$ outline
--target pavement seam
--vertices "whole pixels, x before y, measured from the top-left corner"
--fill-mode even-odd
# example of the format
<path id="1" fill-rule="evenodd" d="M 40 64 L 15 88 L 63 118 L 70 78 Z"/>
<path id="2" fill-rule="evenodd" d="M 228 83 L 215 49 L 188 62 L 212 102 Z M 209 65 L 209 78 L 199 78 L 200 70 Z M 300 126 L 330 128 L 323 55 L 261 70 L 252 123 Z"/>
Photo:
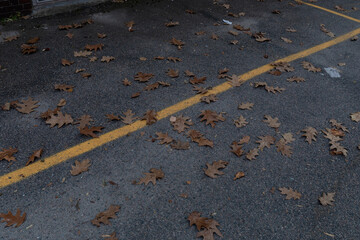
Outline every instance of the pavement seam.
<path id="1" fill-rule="evenodd" d="M 44 170 L 93 150 L 105 144 L 113 141 L 145 127 L 147 122 L 139 120 L 131 124 L 121 127 L 99 136 L 99 137 L 81 143 L 57 153 L 40 161 L 34 163 L 1 176 L 0 177 L 0 189 L 21 181 Z M 360 28 L 359 28 L 335 38 L 329 41 L 299 52 L 277 60 L 274 62 L 291 62 L 308 56 L 345 41 L 359 34 L 360 34 Z M 180 111 L 190 107 L 200 102 L 200 98 L 205 95 L 195 95 L 195 96 L 188 98 L 158 112 L 158 121 L 165 118 Z M 238 76 L 241 81 L 245 82 L 255 77 L 267 72 L 273 68 L 270 63 L 269 63 Z M 206 95 L 222 93 L 233 88 L 229 83 L 225 82 L 212 88 Z"/>

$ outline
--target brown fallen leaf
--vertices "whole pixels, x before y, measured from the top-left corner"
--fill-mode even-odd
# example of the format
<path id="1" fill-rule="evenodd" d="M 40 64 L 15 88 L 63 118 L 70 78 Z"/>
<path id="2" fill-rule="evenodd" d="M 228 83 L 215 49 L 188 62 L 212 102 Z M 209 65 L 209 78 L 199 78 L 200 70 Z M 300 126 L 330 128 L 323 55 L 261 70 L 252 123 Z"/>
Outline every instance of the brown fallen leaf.
<path id="1" fill-rule="evenodd" d="M 91 45 L 87 44 L 85 47 L 85 50 L 93 51 L 102 50 L 102 49 L 104 46 L 104 44 L 97 44 Z"/>
<path id="2" fill-rule="evenodd" d="M 250 136 L 246 135 L 247 136 L 242 137 L 238 143 L 238 144 L 242 145 L 240 144 L 245 144 L 249 143 L 250 139 Z"/>
<path id="3" fill-rule="evenodd" d="M 108 62 L 115 60 L 115 57 L 111 56 L 102 56 L 101 61 L 102 62 L 110 63 Z"/>
<path id="4" fill-rule="evenodd" d="M 318 133 L 316 129 L 312 127 L 307 127 L 305 129 L 301 130 L 301 131 L 305 133 L 301 136 L 306 138 L 305 141 L 306 141 L 310 144 L 313 142 L 311 141 L 316 141 L 316 137 L 317 133 Z"/>
<path id="5" fill-rule="evenodd" d="M 281 41 L 282 40 L 286 43 L 292 43 L 292 40 L 289 39 L 284 37 L 281 37 Z"/>
<path id="6" fill-rule="evenodd" d="M 234 177 L 233 179 L 234 181 L 241 178 L 245 177 L 245 173 L 243 172 L 237 172 Z"/>
<path id="7" fill-rule="evenodd" d="M 229 42 L 231 43 L 229 44 L 236 45 L 240 42 L 237 40 L 233 40 Z"/>
<path id="8" fill-rule="evenodd" d="M 180 25 L 179 24 L 179 22 L 177 21 L 174 22 L 172 21 L 165 23 L 166 28 L 167 27 L 172 27 Z"/>
<path id="9" fill-rule="evenodd" d="M 264 118 L 263 122 L 267 123 L 269 127 L 273 128 L 277 131 L 280 126 L 280 124 L 278 120 L 280 120 L 277 117 L 273 118 L 272 117 L 268 115 L 264 115 L 265 120 Z"/>
<path id="10" fill-rule="evenodd" d="M 156 60 L 164 60 L 166 58 L 162 56 L 158 56 L 153 58 Z"/>
<path id="11" fill-rule="evenodd" d="M 259 143 L 259 147 L 258 147 L 262 152 L 265 147 L 270 148 L 271 145 L 274 144 L 276 139 L 272 136 L 266 135 L 268 136 L 261 136 L 257 137 L 261 140 L 256 141 L 256 143 Z"/>
<path id="12" fill-rule="evenodd" d="M 60 99 L 59 104 L 58 102 L 57 107 L 62 107 L 66 105 L 66 100 L 64 99 Z"/>
<path id="13" fill-rule="evenodd" d="M 75 34 L 73 34 L 69 32 L 65 35 L 65 36 L 69 38 L 70 39 L 72 39 L 74 35 Z"/>
<path id="14" fill-rule="evenodd" d="M 187 77 L 195 77 L 195 74 L 192 72 L 188 70 L 184 70 L 186 71 L 184 72 Z"/>
<path id="15" fill-rule="evenodd" d="M 171 147 L 172 148 L 178 150 L 187 150 L 191 147 L 190 146 L 189 142 L 183 142 L 179 140 L 177 141 L 176 141 L 170 145 Z"/>
<path id="16" fill-rule="evenodd" d="M 91 57 L 89 58 L 90 62 L 94 62 L 98 59 L 95 55 L 94 57 Z"/>
<path id="17" fill-rule="evenodd" d="M 36 52 L 37 50 L 37 46 L 35 45 L 22 44 L 21 46 L 21 50 L 22 54 L 31 54 Z"/>
<path id="18" fill-rule="evenodd" d="M 179 70 L 170 69 L 169 68 L 167 72 L 166 72 L 168 76 L 172 77 L 170 78 L 175 78 L 179 77 Z"/>
<path id="19" fill-rule="evenodd" d="M 339 129 L 345 132 L 349 132 L 349 130 L 344 126 L 340 123 L 338 122 L 334 119 L 330 119 L 329 121 L 333 127 L 336 127 L 334 128 Z"/>
<path id="20" fill-rule="evenodd" d="M 171 44 L 177 46 L 179 50 L 181 50 L 185 43 L 184 42 L 173 37 L 170 42 Z"/>
<path id="21" fill-rule="evenodd" d="M 132 84 L 131 81 L 129 81 L 126 77 L 122 82 L 124 86 L 130 86 Z"/>
<path id="22" fill-rule="evenodd" d="M 257 42 L 267 42 L 272 40 L 270 38 L 266 38 L 265 35 L 265 33 L 260 32 L 252 34 L 252 38 L 253 36 Z"/>
<path id="23" fill-rule="evenodd" d="M 184 11 L 189 14 L 195 14 L 197 13 L 193 10 L 187 9 Z"/>
<path id="24" fill-rule="evenodd" d="M 50 128 L 54 127 L 54 126 L 58 125 L 58 128 L 62 127 L 63 125 L 67 125 L 73 123 L 73 121 L 72 117 L 68 114 L 65 113 L 65 115 L 61 112 L 59 111 L 55 114 L 50 115 L 50 119 L 49 117 L 46 121 L 46 124 L 50 124 Z"/>
<path id="25" fill-rule="evenodd" d="M 136 98 L 140 96 L 141 94 L 141 92 L 135 92 L 137 93 L 133 93 L 131 96 L 131 98 Z"/>
<path id="26" fill-rule="evenodd" d="M 40 114 L 40 117 L 45 120 L 49 119 L 52 115 L 56 115 L 60 110 L 60 108 L 58 107 L 54 109 L 53 110 L 49 109 L 46 111 Z"/>
<path id="27" fill-rule="evenodd" d="M 202 87 L 199 87 L 195 85 L 193 87 L 193 91 L 196 91 L 196 94 L 206 94 L 208 91 L 209 90 Z"/>
<path id="28" fill-rule="evenodd" d="M 293 76 L 294 77 L 287 78 L 287 81 L 291 82 L 295 82 L 299 83 L 300 82 L 304 82 L 305 80 L 305 79 L 301 77 Z"/>
<path id="29" fill-rule="evenodd" d="M 236 156 L 240 157 L 242 156 L 244 152 L 242 148 L 244 146 L 240 144 L 239 143 L 235 141 L 231 144 L 230 148 L 231 146 L 232 150 L 230 152 L 234 153 Z"/>
<path id="30" fill-rule="evenodd" d="M 118 240 L 118 238 L 116 236 L 116 232 L 114 232 L 110 235 L 103 235 L 101 236 L 105 239 L 103 240 Z M 115 0 L 115 1 L 119 1 L 120 0 Z M 122 1 L 124 0 L 121 0 Z"/>
<path id="31" fill-rule="evenodd" d="M 246 102 L 247 103 L 242 103 L 238 105 L 238 109 L 245 110 L 252 110 L 252 108 L 254 105 L 254 103 Z"/>
<path id="32" fill-rule="evenodd" d="M 235 29 L 241 31 L 250 31 L 250 28 L 246 28 L 238 24 L 234 24 L 233 27 Z"/>
<path id="33" fill-rule="evenodd" d="M 33 44 L 37 43 L 40 39 L 39 37 L 35 37 L 30 39 L 26 42 L 29 44 Z"/>
<path id="34" fill-rule="evenodd" d="M 101 38 L 102 39 L 107 37 L 108 36 L 104 33 L 97 33 L 98 38 Z"/>
<path id="35" fill-rule="evenodd" d="M 160 140 L 159 144 L 171 144 L 169 143 L 173 142 L 173 138 L 172 138 L 167 134 L 169 133 L 156 132 L 157 137 L 156 140 Z"/>
<path id="36" fill-rule="evenodd" d="M 151 168 L 149 173 L 142 173 L 146 176 L 142 178 L 140 178 L 140 180 L 137 184 L 139 185 L 143 183 L 145 185 L 146 185 L 151 182 L 152 182 L 153 185 L 156 185 L 156 180 L 164 178 L 165 174 L 164 173 L 161 169 Z"/>
<path id="37" fill-rule="evenodd" d="M 26 215 L 25 211 L 21 216 L 21 212 L 20 209 L 17 209 L 17 211 L 15 215 L 12 214 L 11 211 L 8 211 L 8 213 L 0 213 L 0 220 L 2 217 L 1 224 L 2 222 L 6 222 L 6 223 L 5 227 L 9 227 L 15 225 L 14 227 L 18 227 L 23 224 L 26 219 Z"/>
<path id="38" fill-rule="evenodd" d="M 225 121 L 225 119 L 220 112 L 220 114 L 218 114 L 211 110 L 202 110 L 200 115 L 198 116 L 203 118 L 200 119 L 200 123 L 201 122 L 206 120 L 205 124 L 207 125 L 209 124 L 214 128 L 216 124 L 215 122 L 221 121 Z"/>
<path id="39" fill-rule="evenodd" d="M 207 78 L 208 77 L 203 76 L 205 77 L 198 78 L 195 76 L 188 81 L 192 84 L 203 84 L 204 82 Z"/>
<path id="40" fill-rule="evenodd" d="M 237 128 L 240 128 L 246 126 L 248 123 L 245 118 L 241 115 L 239 118 L 234 120 L 234 123 Z"/>
<path id="41" fill-rule="evenodd" d="M 137 81 L 142 82 L 146 82 L 150 80 L 153 76 L 154 78 L 154 74 L 150 73 L 145 73 L 139 72 L 135 75 L 134 80 Z"/>
<path id="42" fill-rule="evenodd" d="M 5 160 L 9 162 L 14 161 L 16 161 L 16 159 L 13 155 L 19 151 L 15 148 L 9 147 L 11 148 L 5 149 L 3 148 L 1 152 L 0 150 L 0 161 L 3 160 Z"/>
<path id="43" fill-rule="evenodd" d="M 246 158 L 251 161 L 252 160 L 256 159 L 256 156 L 260 155 L 259 154 L 258 150 L 260 149 L 256 148 L 253 148 L 255 149 L 251 149 L 246 155 Z"/>
<path id="44" fill-rule="evenodd" d="M 182 59 L 177 57 L 168 57 L 167 60 L 170 61 L 174 62 L 174 63 L 178 62 L 182 62 Z"/>
<path id="45" fill-rule="evenodd" d="M 360 122 L 360 112 L 354 112 L 356 113 L 351 113 L 350 116 L 352 121 L 359 122 Z"/>
<path id="46" fill-rule="evenodd" d="M 71 61 L 70 61 L 66 59 L 61 59 L 61 64 L 64 66 L 69 66 L 73 64 L 75 62 Z"/>
<path id="47" fill-rule="evenodd" d="M 211 39 L 216 40 L 220 39 L 219 38 L 219 36 L 214 33 L 213 34 L 212 32 Z"/>
<path id="48" fill-rule="evenodd" d="M 15 109 L 19 112 L 24 114 L 28 114 L 34 111 L 35 108 L 39 107 L 39 105 L 35 105 L 39 102 L 35 100 L 34 100 L 30 97 L 26 100 L 22 100 L 21 103 L 16 103 L 17 108 Z"/>
<path id="49" fill-rule="evenodd" d="M 147 111 L 141 119 L 142 120 L 146 120 L 146 125 L 150 125 L 154 124 L 157 120 L 157 112 L 154 110 L 147 110 Z"/>
<path id="50" fill-rule="evenodd" d="M 75 160 L 75 165 L 70 166 L 73 168 L 70 171 L 71 175 L 75 176 L 81 174 L 83 172 L 88 171 L 88 169 L 91 165 L 90 160 L 88 159 L 86 159 L 80 162 L 77 160 Z"/>
<path id="51" fill-rule="evenodd" d="M 190 137 L 192 141 L 198 143 L 199 146 L 208 146 L 213 148 L 214 144 L 213 142 L 205 138 L 202 133 L 196 130 L 189 130 L 187 133 L 188 137 Z"/>
<path id="52" fill-rule="evenodd" d="M 218 169 L 222 169 L 225 168 L 228 164 L 228 162 L 221 160 L 218 161 L 214 161 L 212 164 L 206 163 L 207 169 L 203 169 L 205 174 L 206 175 L 211 178 L 216 178 L 218 174 L 219 175 L 221 175 L 225 174 Z"/>
<path id="53" fill-rule="evenodd" d="M 19 37 L 19 35 L 16 35 L 14 36 L 7 37 L 3 40 L 5 40 L 5 42 L 10 42 L 18 39 Z"/>
<path id="54" fill-rule="evenodd" d="M 285 29 L 287 30 L 285 31 L 289 32 L 294 33 L 298 31 L 292 27 L 289 27 Z"/>
<path id="55" fill-rule="evenodd" d="M 127 28 L 128 26 L 128 31 L 131 32 L 135 31 L 134 30 L 133 27 L 135 24 L 135 22 L 134 21 L 130 21 L 126 23 Z"/>
<path id="56" fill-rule="evenodd" d="M 60 30 L 67 30 L 73 28 L 73 25 L 59 25 L 58 28 Z"/>
<path id="57" fill-rule="evenodd" d="M 90 126 L 92 121 L 94 121 L 91 117 L 90 115 L 83 115 L 73 124 L 79 124 L 79 127 L 77 128 L 81 129 L 85 127 L 86 126 Z"/>
<path id="58" fill-rule="evenodd" d="M 201 100 L 199 101 L 204 102 L 208 104 L 212 102 L 214 102 L 218 100 L 217 96 L 214 94 L 209 94 L 211 95 L 204 96 L 199 99 Z"/>
<path id="59" fill-rule="evenodd" d="M 286 143 L 285 139 L 281 138 L 275 145 L 277 149 L 278 152 L 281 152 L 282 155 L 289 157 L 291 157 L 292 153 L 292 147 L 288 145 L 286 145 Z"/>
<path id="60" fill-rule="evenodd" d="M 125 112 L 123 112 L 124 116 L 120 116 L 122 120 L 122 122 L 128 125 L 133 123 L 137 118 L 138 120 L 138 117 L 134 117 L 135 113 L 133 113 L 131 109 L 129 109 Z"/>
<path id="61" fill-rule="evenodd" d="M 183 132 L 191 126 L 193 125 L 193 123 L 190 118 L 186 116 L 180 115 L 176 117 L 172 116 L 170 119 L 170 122 L 173 127 L 173 130 L 177 131 L 179 133 Z"/>
<path id="62" fill-rule="evenodd" d="M 36 158 L 40 158 L 43 152 L 43 148 L 39 148 L 41 149 L 34 151 L 34 152 L 29 158 L 26 164 L 25 165 L 27 166 L 35 161 Z"/>
<path id="63" fill-rule="evenodd" d="M 304 69 L 308 70 L 310 72 L 320 72 L 322 71 L 321 68 L 317 68 L 312 64 L 311 63 L 306 61 L 302 61 L 301 64 L 302 65 Z"/>
<path id="64" fill-rule="evenodd" d="M 200 35 L 205 35 L 206 32 L 204 31 L 198 31 L 200 32 L 196 32 L 195 35 L 199 36 Z"/>
<path id="65" fill-rule="evenodd" d="M 55 90 L 65 91 L 68 92 L 72 92 L 74 87 L 75 86 L 64 84 L 55 84 L 54 86 Z"/>
<path id="66" fill-rule="evenodd" d="M 203 240 L 214 240 L 214 234 L 216 234 L 221 237 L 223 237 L 223 236 L 217 227 L 218 225 L 219 227 L 219 223 L 213 219 L 205 218 L 206 217 L 201 217 L 201 213 L 194 211 L 188 217 L 188 221 L 190 221 L 190 226 L 194 225 L 195 224 L 198 231 L 201 231 L 197 233 L 196 237 L 203 237 Z"/>
<path id="67" fill-rule="evenodd" d="M 333 199 L 335 195 L 335 191 L 334 193 L 323 193 L 321 197 L 319 197 L 319 202 L 320 200 L 321 205 L 325 206 L 329 205 L 333 206 L 334 204 L 332 203 L 336 200 Z"/>
<path id="68" fill-rule="evenodd" d="M 120 121 L 120 120 L 119 116 L 117 116 L 113 114 L 106 114 L 106 118 L 110 121 Z"/>
<path id="69" fill-rule="evenodd" d="M 276 62 L 271 64 L 274 68 L 274 69 L 278 70 L 282 72 L 293 72 L 295 70 L 289 63 L 284 61 L 279 61 L 281 62 Z"/>
<path id="70" fill-rule="evenodd" d="M 288 132 L 290 133 L 286 133 L 282 134 L 284 141 L 285 139 L 285 144 L 288 144 L 296 140 L 294 139 L 292 133 Z"/>
<path id="71" fill-rule="evenodd" d="M 94 126 L 90 128 L 88 128 L 88 126 L 83 127 L 85 128 L 79 129 L 80 130 L 80 134 L 87 136 L 90 136 L 94 138 L 98 138 L 98 135 L 95 134 L 95 132 L 101 132 L 101 130 L 105 127 L 99 126 L 96 127 Z"/>
<path id="72" fill-rule="evenodd" d="M 74 51 L 74 57 L 87 57 L 91 55 L 93 53 L 90 51 L 84 50 L 86 51 Z"/>
<path id="73" fill-rule="evenodd" d="M 335 34 L 330 31 L 327 29 L 326 29 L 324 24 L 320 24 L 320 30 L 325 33 L 330 37 L 334 38 L 335 36 Z"/>
<path id="74" fill-rule="evenodd" d="M 119 212 L 120 208 L 120 206 L 114 205 L 110 205 L 109 209 L 102 212 L 98 213 L 94 219 L 92 220 L 91 221 L 92 224 L 98 227 L 100 227 L 101 222 L 102 223 L 106 225 L 111 225 L 109 219 L 112 219 L 117 218 L 116 213 Z"/>
<path id="75" fill-rule="evenodd" d="M 300 199 L 302 195 L 298 191 L 294 190 L 291 188 L 287 189 L 289 188 L 281 187 L 283 188 L 279 188 L 279 192 L 280 190 L 281 194 L 286 195 L 286 200 L 295 199 L 293 200 Z"/>

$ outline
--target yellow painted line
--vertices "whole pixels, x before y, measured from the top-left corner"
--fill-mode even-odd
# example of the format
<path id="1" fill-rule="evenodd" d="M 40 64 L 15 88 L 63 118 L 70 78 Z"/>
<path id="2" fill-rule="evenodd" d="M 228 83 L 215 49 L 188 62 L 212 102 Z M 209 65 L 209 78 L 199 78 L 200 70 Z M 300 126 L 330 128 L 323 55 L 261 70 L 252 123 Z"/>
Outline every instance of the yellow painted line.
<path id="1" fill-rule="evenodd" d="M 84 142 L 62 151 L 42 160 L 44 161 L 39 161 L 4 175 L 0 177 L 0 189 L 25 179 L 42 171 L 97 148 L 105 144 L 120 138 L 128 134 L 136 131 L 145 127 L 146 125 L 145 121 L 139 120 L 130 125 L 127 125 L 104 134 L 96 138 Z M 360 33 L 360 28 L 359 28 L 348 33 L 333 39 L 333 40 L 320 44 L 308 49 L 278 60 L 275 62 L 283 61 L 290 62 L 310 55 L 335 45 L 349 39 L 354 36 Z M 158 120 L 163 119 L 200 102 L 201 95 L 196 95 L 164 109 L 158 112 Z M 264 73 L 267 72 L 273 68 L 269 63 L 239 76 L 240 79 L 244 82 Z M 215 87 L 206 94 L 219 94 L 233 88 L 231 85 L 226 82 Z"/>
<path id="2" fill-rule="evenodd" d="M 319 9 L 320 9 L 327 12 L 337 15 L 350 20 L 354 21 L 358 23 L 360 23 L 360 20 L 340 13 L 323 7 L 309 3 L 299 0 L 298 2 L 299 2 L 306 5 Z"/>

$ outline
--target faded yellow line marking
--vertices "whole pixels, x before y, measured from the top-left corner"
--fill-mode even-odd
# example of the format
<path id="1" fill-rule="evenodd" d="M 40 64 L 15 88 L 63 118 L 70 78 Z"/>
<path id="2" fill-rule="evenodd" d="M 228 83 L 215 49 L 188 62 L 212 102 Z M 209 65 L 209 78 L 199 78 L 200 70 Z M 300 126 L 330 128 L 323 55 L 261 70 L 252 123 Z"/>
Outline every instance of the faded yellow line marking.
<path id="1" fill-rule="evenodd" d="M 145 127 L 146 125 L 145 121 L 138 120 L 132 124 L 114 130 L 104 134 L 96 138 L 83 142 L 44 159 L 43 161 L 39 161 L 4 175 L 0 177 L 0 189 L 25 179 L 42 171 L 97 148 L 105 144 L 120 138 L 128 134 L 136 131 Z M 327 42 L 320 44 L 308 49 L 275 61 L 278 62 L 283 61 L 290 62 L 305 57 L 330 47 L 349 39 L 354 36 L 360 33 L 360 28 L 357 29 Z M 158 112 L 158 121 L 196 104 L 200 102 L 201 96 L 197 95 L 189 98 L 164 109 Z M 267 64 L 239 76 L 240 79 L 245 82 L 274 68 L 269 64 Z M 226 82 L 215 87 L 206 94 L 219 94 L 233 88 L 231 85 Z"/>
<path id="2" fill-rule="evenodd" d="M 354 21 L 358 23 L 360 23 L 360 20 L 340 13 L 323 7 L 309 3 L 301 1 L 302 0 L 297 1 L 299 2 L 306 5 L 316 8 L 320 9 L 327 12 L 337 15 L 350 20 Z"/>

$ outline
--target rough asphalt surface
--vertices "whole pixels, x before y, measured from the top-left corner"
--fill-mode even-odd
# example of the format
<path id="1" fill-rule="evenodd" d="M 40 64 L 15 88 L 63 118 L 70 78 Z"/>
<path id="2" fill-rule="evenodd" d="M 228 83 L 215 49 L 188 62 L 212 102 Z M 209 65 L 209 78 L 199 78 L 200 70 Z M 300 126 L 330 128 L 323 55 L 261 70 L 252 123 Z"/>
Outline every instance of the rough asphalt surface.
<path id="1" fill-rule="evenodd" d="M 212 218 L 219 222 L 223 239 L 360 239 L 360 214 L 359 210 L 360 188 L 359 123 L 350 120 L 350 113 L 360 112 L 360 84 L 359 75 L 360 41 L 347 41 L 291 63 L 296 71 L 276 76 L 266 73 L 252 79 L 241 86 L 218 95 L 219 100 L 211 104 L 199 103 L 178 113 L 191 118 L 194 123 L 193 127 L 215 143 L 213 148 L 202 147 L 190 142 L 190 150 L 175 150 L 151 141 L 156 132 L 168 132 L 174 139 L 189 140 L 185 135 L 174 132 L 168 118 L 35 175 L 23 181 L 0 190 L 0 213 L 16 212 L 17 207 L 28 214 L 26 221 L 19 228 L 5 227 L 5 223 L 0 224 L 0 239 L 105 239 L 101 236 L 116 232 L 117 239 L 196 239 L 196 227 L 190 227 L 187 218 L 192 211 L 200 211 L 204 217 Z M 62 97 L 68 102 L 61 110 L 75 119 L 85 114 L 92 115 L 94 126 L 104 126 L 103 133 L 124 126 L 122 122 L 109 122 L 104 114 L 120 114 L 130 108 L 140 117 L 149 109 L 161 110 L 195 94 L 183 71 L 188 70 L 207 78 L 203 87 L 213 87 L 225 81 L 217 78 L 218 69 L 229 68 L 229 75 L 241 74 L 270 62 L 333 39 L 320 30 L 320 23 L 337 36 L 359 28 L 359 23 L 304 5 L 289 5 L 290 1 L 220 1 L 215 5 L 212 0 L 182 1 L 145 1 L 135 4 L 108 4 L 68 14 L 19 21 L 1 26 L 0 31 L 19 31 L 20 37 L 15 41 L 0 43 L 0 104 L 32 97 L 41 105 L 32 113 L 26 115 L 13 110 L 0 112 L 0 148 L 16 147 L 19 151 L 15 155 L 17 160 L 10 165 L 7 161 L 0 161 L 0 175 L 22 168 L 33 151 L 44 147 L 43 158 L 90 139 L 80 135 L 76 125 L 50 128 L 39 116 L 41 112 L 54 108 Z M 278 139 L 286 132 L 291 132 L 296 140 L 290 144 L 293 148 L 293 155 L 289 158 L 278 153 L 274 145 L 260 153 L 256 160 L 249 161 L 230 152 L 230 144 L 246 135 L 251 136 L 250 143 L 243 147 L 247 151 L 259 145 L 255 143 L 258 136 L 271 135 Z M 335 119 L 345 125 L 349 130 L 341 144 L 348 149 L 348 156 L 330 155 L 328 142 L 320 131 L 331 127 L 329 119 Z M 270 42 L 260 43 L 241 31 L 237 37 L 227 33 L 233 26 L 223 24 L 223 19 L 251 28 L 251 32 L 265 32 Z M 112 204 L 121 206 L 120 211 L 110 225 L 93 226 L 90 221 L 99 213 Z M 132 80 L 137 72 L 153 73 L 155 77 L 148 82 L 165 81 L 172 85 L 147 92 L 141 90 L 147 85 Z M 360 20 L 360 12 L 350 8 L 360 6 L 357 0 L 331 1 L 319 0 L 316 4 L 332 9 L 338 4 L 349 11 L 343 13 Z M 100 59 L 93 63 L 86 58 L 75 58 L 72 52 L 82 50 L 85 44 L 104 43 L 103 50 L 92 53 Z M 199 121 L 200 112 L 206 109 L 223 112 L 226 120 L 217 124 L 214 128 Z M 204 175 L 205 164 L 224 159 L 229 162 L 222 176 L 212 179 Z M 161 168 L 166 175 L 154 185 L 133 185 L 151 168 Z M 32 37 L 41 37 L 38 46 L 40 51 L 30 55 L 21 55 L 20 45 Z M 75 160 L 91 159 L 89 171 L 72 177 L 69 171 Z M 310 125 L 319 131 L 317 141 L 309 145 L 298 131 Z M 273 94 L 249 85 L 258 81 L 285 88 L 282 93 Z M 300 200 L 288 200 L 278 191 L 279 187 L 290 187 L 302 193 Z M 334 206 L 321 206 L 318 199 L 323 192 L 336 192 Z M 60 31 L 58 25 L 77 23 L 90 18 L 95 22 L 82 28 Z M 278 133 L 262 121 L 264 115 L 278 117 L 281 124 Z M 300 64 L 304 59 L 323 69 L 321 73 L 309 73 Z M 72 93 L 54 91 L 54 83 L 75 85 Z M 232 121 L 242 114 L 250 124 L 237 129 Z M 340 69 L 341 78 L 332 78 L 324 71 L 328 66 Z M 175 63 L 164 60 L 153 60 L 155 56 L 178 57 L 183 61 Z M 253 110 L 238 110 L 237 105 L 242 102 L 254 102 Z M 181 50 L 169 43 L 172 36 L 186 43 Z M 74 72 L 80 67 L 93 75 L 86 80 Z M 168 68 L 179 69 L 179 78 L 171 78 L 165 73 Z M 305 77 L 306 82 L 292 83 L 285 80 L 292 76 Z M 74 61 L 74 65 L 63 67 L 60 63 L 62 57 Z M 115 60 L 109 63 L 100 62 L 101 56 L 114 56 Z M 128 32 L 125 22 L 135 21 L 134 32 Z M 233 177 L 237 171 L 245 171 L 245 177 L 234 181 Z M 180 25 L 168 29 L 164 24 L 170 21 L 179 21 Z M 246 14 L 237 18 L 227 16 L 229 12 Z M 132 82 L 132 86 L 123 86 L 122 81 L 126 77 Z M 292 44 L 284 43 L 279 37 L 291 38 Z M 138 98 L 131 98 L 132 93 L 143 91 Z M 107 38 L 99 39 L 97 33 L 107 33 Z M 284 30 L 289 27 L 296 28 L 296 34 Z M 219 36 L 218 40 L 210 39 L 212 32 Z M 75 34 L 71 40 L 65 36 L 68 32 Z M 222 3 L 230 3 L 230 9 L 223 8 Z M 194 10 L 197 14 L 187 14 L 186 9 Z M 237 46 L 229 43 L 233 40 L 239 40 Z M 205 30 L 204 36 L 194 34 Z M 273 14 L 273 10 L 279 10 L 281 14 Z M 42 52 L 45 47 L 51 50 Z"/>

